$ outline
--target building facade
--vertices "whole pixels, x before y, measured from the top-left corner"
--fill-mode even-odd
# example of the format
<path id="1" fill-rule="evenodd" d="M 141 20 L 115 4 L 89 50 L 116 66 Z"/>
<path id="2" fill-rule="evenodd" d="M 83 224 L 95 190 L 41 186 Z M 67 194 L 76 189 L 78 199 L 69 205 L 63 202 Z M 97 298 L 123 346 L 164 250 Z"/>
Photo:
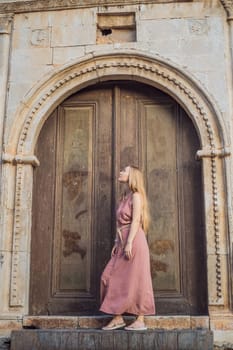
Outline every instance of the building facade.
<path id="1" fill-rule="evenodd" d="M 163 0 L 125 1 L 67 0 L 13 1 L 0 2 L 0 150 L 2 155 L 0 178 L 1 233 L 0 238 L 0 328 L 8 330 L 21 327 L 28 316 L 98 315 L 99 277 L 109 256 L 115 232 L 115 210 L 121 190 L 117 183 L 117 175 L 122 166 L 129 164 L 140 166 L 144 170 L 151 209 L 151 227 L 148 237 L 151 254 L 152 277 L 155 291 L 158 316 L 147 320 L 157 326 L 168 318 L 177 328 L 177 321 L 183 327 L 205 327 L 213 330 L 216 343 L 233 343 L 233 270 L 232 170 L 233 107 L 232 90 L 233 0 Z"/>

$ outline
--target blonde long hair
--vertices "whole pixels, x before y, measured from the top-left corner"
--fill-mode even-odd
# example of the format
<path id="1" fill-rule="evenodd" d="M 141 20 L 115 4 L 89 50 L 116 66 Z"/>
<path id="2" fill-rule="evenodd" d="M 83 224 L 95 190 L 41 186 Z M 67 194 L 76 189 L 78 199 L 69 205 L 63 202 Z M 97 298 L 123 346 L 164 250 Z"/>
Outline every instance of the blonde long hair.
<path id="1" fill-rule="evenodd" d="M 147 233 L 148 231 L 150 220 L 149 207 L 147 198 L 145 188 L 144 180 L 142 172 L 136 167 L 134 166 L 129 166 L 130 169 L 129 174 L 129 186 L 130 190 L 134 193 L 137 192 L 141 194 L 142 200 L 142 225 L 145 232 Z"/>

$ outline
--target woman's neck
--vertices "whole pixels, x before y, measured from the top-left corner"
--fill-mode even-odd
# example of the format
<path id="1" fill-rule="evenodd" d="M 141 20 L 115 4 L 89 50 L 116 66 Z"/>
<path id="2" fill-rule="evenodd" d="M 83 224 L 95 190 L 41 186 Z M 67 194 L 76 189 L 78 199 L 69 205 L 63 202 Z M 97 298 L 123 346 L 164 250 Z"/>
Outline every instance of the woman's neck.
<path id="1" fill-rule="evenodd" d="M 121 191 L 122 195 L 123 200 L 125 198 L 132 192 L 128 185 L 129 184 L 125 185 L 124 186 L 122 189 L 122 193 Z"/>

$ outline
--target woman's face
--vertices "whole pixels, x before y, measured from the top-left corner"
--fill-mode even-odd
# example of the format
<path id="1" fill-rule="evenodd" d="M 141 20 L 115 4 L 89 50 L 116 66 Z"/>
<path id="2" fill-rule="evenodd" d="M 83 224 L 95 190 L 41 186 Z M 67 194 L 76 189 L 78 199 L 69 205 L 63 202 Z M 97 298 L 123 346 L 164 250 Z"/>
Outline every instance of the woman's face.
<path id="1" fill-rule="evenodd" d="M 127 183 L 129 179 L 129 177 L 130 167 L 128 166 L 126 167 L 122 170 L 120 171 L 119 178 L 118 177 L 119 182 L 123 183 Z"/>

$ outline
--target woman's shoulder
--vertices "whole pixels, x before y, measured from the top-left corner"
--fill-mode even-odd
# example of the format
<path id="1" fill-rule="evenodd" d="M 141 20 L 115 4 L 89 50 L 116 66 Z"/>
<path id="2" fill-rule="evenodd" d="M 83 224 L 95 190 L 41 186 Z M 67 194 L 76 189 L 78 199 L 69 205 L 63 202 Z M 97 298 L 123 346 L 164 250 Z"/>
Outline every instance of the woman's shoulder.
<path id="1" fill-rule="evenodd" d="M 132 199 L 133 201 L 137 201 L 137 202 L 142 200 L 142 197 L 140 193 L 138 192 L 133 192 L 132 195 Z"/>

